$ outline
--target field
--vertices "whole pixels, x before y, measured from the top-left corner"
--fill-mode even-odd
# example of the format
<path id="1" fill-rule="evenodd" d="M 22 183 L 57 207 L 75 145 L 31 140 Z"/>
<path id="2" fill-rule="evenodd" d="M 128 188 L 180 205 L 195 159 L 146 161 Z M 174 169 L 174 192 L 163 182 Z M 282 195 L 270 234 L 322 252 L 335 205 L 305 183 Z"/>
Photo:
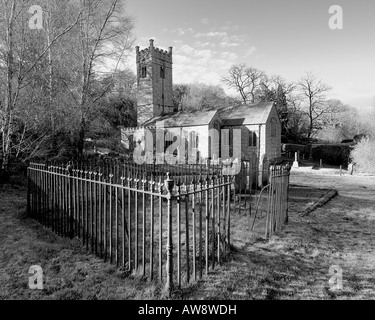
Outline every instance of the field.
<path id="1" fill-rule="evenodd" d="M 323 175 L 292 172 L 290 193 L 289 222 L 271 241 L 265 241 L 261 235 L 255 237 L 250 231 L 253 216 L 232 212 L 231 222 L 233 251 L 228 261 L 210 273 L 208 277 L 193 283 L 174 294 L 174 298 L 195 299 L 375 299 L 375 277 L 373 273 L 375 262 L 375 240 L 373 233 L 375 226 L 375 182 L 373 177 Z M 21 183 L 11 185 L 1 185 L 0 193 L 0 299 L 159 299 L 165 297 L 161 286 L 144 278 L 139 273 L 129 274 L 123 269 L 107 263 L 86 251 L 77 240 L 71 240 L 59 237 L 33 220 L 26 217 L 26 189 Z M 29 290 L 28 285 L 28 270 L 31 265 L 41 265 L 45 275 L 45 290 Z M 343 269 L 343 290 L 336 292 L 329 291 L 329 267 L 337 264 Z M 307 215 L 303 214 L 306 208 L 321 198 L 329 189 L 337 189 L 339 194 L 326 204 Z"/>

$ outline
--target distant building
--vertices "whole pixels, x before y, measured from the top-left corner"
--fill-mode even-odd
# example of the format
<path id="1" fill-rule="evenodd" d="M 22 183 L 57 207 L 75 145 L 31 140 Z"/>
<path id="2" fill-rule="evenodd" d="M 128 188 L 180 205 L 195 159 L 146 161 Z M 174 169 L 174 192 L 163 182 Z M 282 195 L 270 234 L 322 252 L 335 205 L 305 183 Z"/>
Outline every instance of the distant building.
<path id="1" fill-rule="evenodd" d="M 137 127 L 131 128 L 122 128 L 122 140 L 127 148 L 133 149 L 140 143 L 145 150 L 151 151 L 153 157 L 159 157 L 158 152 L 164 151 L 172 144 L 180 141 L 174 153 L 179 159 L 183 157 L 196 160 L 209 159 L 215 160 L 221 158 L 235 157 L 247 160 L 254 156 L 258 157 L 261 164 L 265 158 L 270 161 L 280 159 L 281 155 L 281 124 L 274 102 L 263 102 L 254 104 L 235 106 L 228 108 L 220 108 L 214 111 L 201 111 L 189 112 L 174 110 L 173 104 L 172 69 L 172 46 L 167 52 L 154 47 L 153 40 L 150 40 L 150 47 L 140 51 L 138 45 L 136 49 L 138 94 L 137 103 Z M 162 123 L 164 128 L 161 135 L 157 129 Z M 241 154 L 237 153 L 240 145 Z"/>

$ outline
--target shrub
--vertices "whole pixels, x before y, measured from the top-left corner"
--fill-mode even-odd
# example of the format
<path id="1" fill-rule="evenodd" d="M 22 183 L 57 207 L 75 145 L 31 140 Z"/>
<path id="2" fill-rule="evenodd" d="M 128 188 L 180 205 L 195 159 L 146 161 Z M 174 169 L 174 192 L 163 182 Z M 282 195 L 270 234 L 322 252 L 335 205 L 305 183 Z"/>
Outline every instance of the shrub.
<path id="1" fill-rule="evenodd" d="M 321 159 L 323 160 L 323 163 L 334 165 L 347 165 L 349 161 L 350 152 L 351 148 L 349 144 L 317 144 L 311 146 L 311 156 L 313 160 L 318 161 Z"/>
<path id="2" fill-rule="evenodd" d="M 368 138 L 365 138 L 355 145 L 351 153 L 351 159 L 355 165 L 356 171 L 374 174 L 375 172 L 375 141 Z"/>

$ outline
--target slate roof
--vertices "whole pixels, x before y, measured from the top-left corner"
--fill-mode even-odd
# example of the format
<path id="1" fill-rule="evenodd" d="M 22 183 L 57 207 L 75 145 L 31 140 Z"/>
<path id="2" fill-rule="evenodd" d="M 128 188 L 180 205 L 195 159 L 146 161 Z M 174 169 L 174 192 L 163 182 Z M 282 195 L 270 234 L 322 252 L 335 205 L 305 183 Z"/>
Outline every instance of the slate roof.
<path id="1" fill-rule="evenodd" d="M 223 125 L 226 126 L 251 125 L 258 124 L 264 124 L 266 123 L 272 108 L 274 102 L 259 102 L 261 103 L 243 105 L 239 105 L 223 108 L 218 110 L 219 115 L 222 120 L 223 118 Z"/>
<path id="2" fill-rule="evenodd" d="M 176 113 L 167 115 L 154 117 L 142 124 L 142 126 L 153 126 L 157 124 L 155 122 L 164 121 L 164 128 L 173 127 L 183 127 L 192 126 L 207 125 L 210 123 L 217 112 L 216 110 L 212 111 L 202 111 L 188 112 L 180 111 Z"/>
<path id="3" fill-rule="evenodd" d="M 208 111 L 196 111 L 190 112 L 180 111 L 173 114 L 169 114 L 161 116 L 154 117 L 142 124 L 142 126 L 155 126 L 157 122 L 164 121 L 164 128 L 173 127 L 183 127 L 207 125 L 209 124 L 217 113 L 222 121 L 222 126 L 231 126 L 250 125 L 265 124 L 267 121 L 273 105 L 273 102 L 261 102 L 256 104 L 238 105 L 219 108 L 218 110 Z"/>

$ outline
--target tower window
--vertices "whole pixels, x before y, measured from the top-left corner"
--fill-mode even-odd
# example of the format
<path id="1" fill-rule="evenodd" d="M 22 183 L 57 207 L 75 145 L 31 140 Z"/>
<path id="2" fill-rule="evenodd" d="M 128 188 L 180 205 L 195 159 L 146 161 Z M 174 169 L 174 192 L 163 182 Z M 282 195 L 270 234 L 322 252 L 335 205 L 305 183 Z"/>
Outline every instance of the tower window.
<path id="1" fill-rule="evenodd" d="M 141 69 L 141 78 L 146 78 L 147 74 L 147 67 L 146 66 L 142 66 Z"/>
<path id="2" fill-rule="evenodd" d="M 160 69 L 160 77 L 164 79 L 165 77 L 165 70 L 164 66 L 161 66 Z"/>

